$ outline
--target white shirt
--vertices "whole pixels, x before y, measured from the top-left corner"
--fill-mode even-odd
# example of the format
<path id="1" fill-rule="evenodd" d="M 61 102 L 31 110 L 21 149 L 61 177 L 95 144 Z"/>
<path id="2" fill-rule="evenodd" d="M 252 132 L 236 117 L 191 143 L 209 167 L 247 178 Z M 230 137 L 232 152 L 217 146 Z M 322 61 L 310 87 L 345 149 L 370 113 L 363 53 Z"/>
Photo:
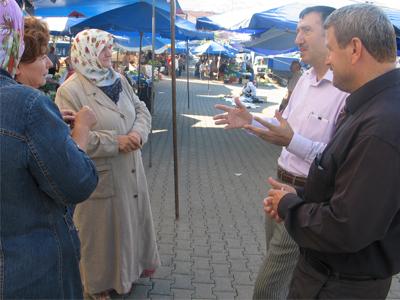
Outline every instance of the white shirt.
<path id="1" fill-rule="evenodd" d="M 329 69 L 324 77 L 318 82 L 313 67 L 302 75 L 293 91 L 288 105 L 283 113 L 283 117 L 288 120 L 294 132 L 294 135 L 288 147 L 283 147 L 281 154 L 278 160 L 278 165 L 287 171 L 294 175 L 307 177 L 310 166 L 315 157 L 318 153 L 322 152 L 333 135 L 337 118 L 345 103 L 348 94 L 339 90 L 332 85 L 333 74 Z M 275 123 L 278 121 L 265 118 L 267 121 Z M 253 125 L 262 126 L 257 122 L 253 121 Z"/>

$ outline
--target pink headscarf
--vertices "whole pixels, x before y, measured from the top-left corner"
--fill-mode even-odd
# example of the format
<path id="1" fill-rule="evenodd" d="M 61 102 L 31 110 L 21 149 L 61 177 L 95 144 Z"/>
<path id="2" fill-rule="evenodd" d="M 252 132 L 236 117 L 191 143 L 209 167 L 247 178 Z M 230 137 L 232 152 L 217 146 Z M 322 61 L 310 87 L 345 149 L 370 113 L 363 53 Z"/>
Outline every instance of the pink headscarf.
<path id="1" fill-rule="evenodd" d="M 0 0 L 0 68 L 7 71 L 11 76 L 15 75 L 18 64 L 24 50 L 24 42 L 23 38 L 24 30 L 24 22 L 22 12 L 15 0 Z"/>

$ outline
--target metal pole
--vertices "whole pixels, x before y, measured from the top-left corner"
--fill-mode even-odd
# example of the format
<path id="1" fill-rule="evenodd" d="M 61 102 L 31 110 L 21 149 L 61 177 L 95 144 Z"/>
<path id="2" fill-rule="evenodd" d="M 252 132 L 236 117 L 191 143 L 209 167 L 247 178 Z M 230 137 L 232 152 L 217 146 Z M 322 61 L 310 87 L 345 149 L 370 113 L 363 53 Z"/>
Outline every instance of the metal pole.
<path id="1" fill-rule="evenodd" d="M 174 167 L 174 177 L 175 199 L 175 215 L 176 219 L 179 219 L 179 200 L 178 165 L 177 140 L 177 125 L 176 120 L 177 116 L 176 111 L 176 77 L 175 54 L 175 13 L 176 15 L 175 6 L 175 0 L 170 0 L 170 13 L 171 45 L 171 65 L 172 95 L 172 110 L 173 132 L 173 145 Z"/>
<path id="2" fill-rule="evenodd" d="M 140 32 L 140 40 L 139 51 L 138 60 L 139 58 L 138 65 L 138 76 L 137 85 L 138 95 L 139 93 L 140 87 L 140 83 L 141 67 L 141 58 L 142 44 L 143 32 Z"/>
<path id="3" fill-rule="evenodd" d="M 190 101 L 189 84 L 189 54 L 188 39 L 186 39 L 186 66 L 187 84 L 187 98 L 188 110 L 190 107 Z"/>
<path id="4" fill-rule="evenodd" d="M 153 117 L 154 108 L 154 104 L 155 86 L 154 70 L 155 56 L 155 28 L 155 0 L 153 0 L 152 3 L 152 80 L 151 85 L 150 106 L 150 112 Z M 149 168 L 153 167 L 152 166 L 152 129 L 151 129 L 149 137 Z"/>

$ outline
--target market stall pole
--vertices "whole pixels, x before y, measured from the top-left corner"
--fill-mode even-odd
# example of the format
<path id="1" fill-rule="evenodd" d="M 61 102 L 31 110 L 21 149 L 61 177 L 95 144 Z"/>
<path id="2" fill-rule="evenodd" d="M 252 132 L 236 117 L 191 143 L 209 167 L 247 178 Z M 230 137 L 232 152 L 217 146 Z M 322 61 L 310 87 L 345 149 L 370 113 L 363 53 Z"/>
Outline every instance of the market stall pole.
<path id="1" fill-rule="evenodd" d="M 153 0 L 152 3 L 152 80 L 151 85 L 150 106 L 150 112 L 153 117 L 154 107 L 155 84 L 154 72 L 155 54 L 155 33 L 156 29 L 155 16 L 155 0 Z M 152 166 L 152 129 L 151 129 L 149 137 L 149 168 L 153 167 Z"/>
<path id="2" fill-rule="evenodd" d="M 173 145 L 174 167 L 174 177 L 175 199 L 175 216 L 176 220 L 179 219 L 179 199 L 178 166 L 177 139 L 177 125 L 176 118 L 177 120 L 176 107 L 176 75 L 175 52 L 175 19 L 176 11 L 175 0 L 170 0 L 170 15 L 171 37 L 171 65 L 172 95 L 172 104 L 173 138 Z"/>
<path id="3" fill-rule="evenodd" d="M 189 81 L 189 54 L 188 39 L 186 39 L 186 66 L 187 84 L 187 101 L 188 109 L 190 108 L 190 104 Z"/>

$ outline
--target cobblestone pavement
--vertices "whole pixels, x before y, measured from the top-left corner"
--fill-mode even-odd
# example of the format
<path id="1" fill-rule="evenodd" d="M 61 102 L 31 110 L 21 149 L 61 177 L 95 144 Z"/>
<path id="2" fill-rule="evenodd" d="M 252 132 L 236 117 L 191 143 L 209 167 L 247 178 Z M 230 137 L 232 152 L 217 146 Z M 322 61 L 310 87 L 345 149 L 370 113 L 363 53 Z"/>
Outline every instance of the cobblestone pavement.
<path id="1" fill-rule="evenodd" d="M 131 299 L 251 299 L 254 281 L 265 251 L 264 215 L 262 209 L 262 200 L 268 189 L 265 179 L 276 173 L 276 161 L 280 151 L 279 147 L 270 145 L 241 130 L 225 130 L 215 127 L 211 117 L 218 112 L 212 107 L 217 103 L 224 103 L 219 97 L 241 88 L 214 83 L 210 83 L 209 90 L 207 82 L 195 81 L 190 84 L 190 109 L 187 108 L 186 81 L 177 80 L 177 112 L 178 136 L 180 216 L 179 220 L 175 222 L 172 138 L 171 80 L 161 80 L 157 85 L 153 123 L 153 134 L 151 140 L 152 167 L 149 168 L 150 148 L 149 143 L 145 146 L 143 156 L 146 169 L 162 265 L 151 279 L 142 279 L 136 284 L 132 293 L 124 298 Z M 272 87 L 260 90 L 262 95 L 268 95 L 269 102 L 252 111 L 272 114 L 285 93 L 284 89 Z M 390 295 L 391 299 L 400 299 L 400 281 L 397 276 Z"/>

